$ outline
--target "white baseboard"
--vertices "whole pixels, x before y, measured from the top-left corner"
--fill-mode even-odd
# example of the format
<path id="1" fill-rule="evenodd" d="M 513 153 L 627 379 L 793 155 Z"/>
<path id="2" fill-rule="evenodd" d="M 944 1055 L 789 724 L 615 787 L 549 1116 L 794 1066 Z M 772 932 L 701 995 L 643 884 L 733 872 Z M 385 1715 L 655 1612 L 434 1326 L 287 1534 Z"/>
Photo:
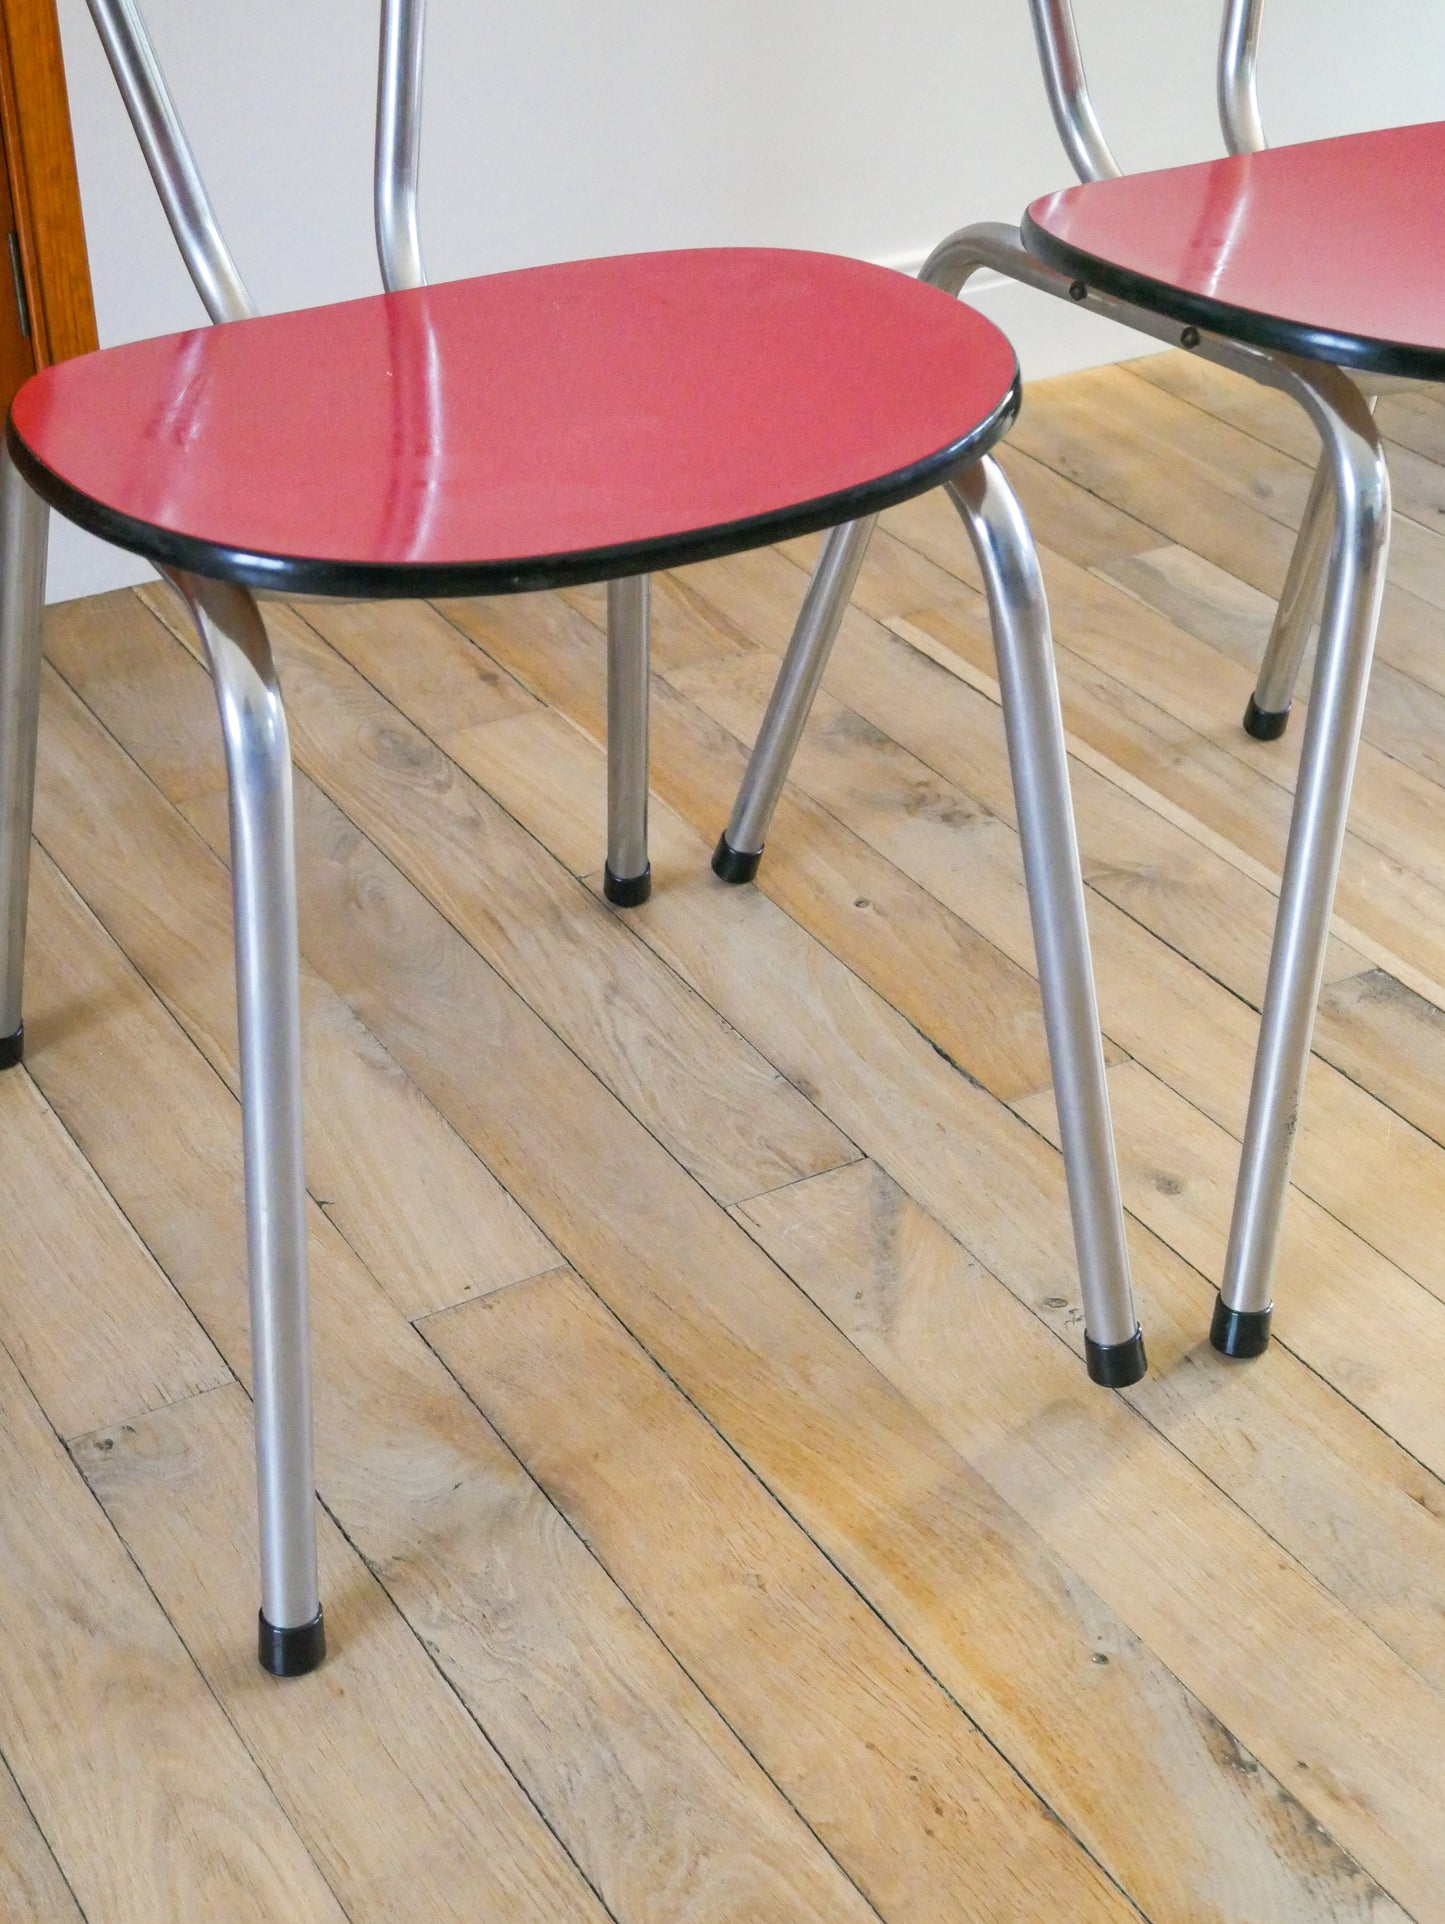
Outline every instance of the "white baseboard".
<path id="1" fill-rule="evenodd" d="M 1153 340 L 989 271 L 976 274 L 967 285 L 967 300 L 1001 327 L 1013 341 L 1025 381 L 1138 357 L 1161 349 Z M 132 585 L 154 578 L 154 570 L 139 558 L 102 543 L 57 516 L 52 516 L 47 601 L 56 602 Z M 914 275 L 922 265 L 926 249 L 883 258 L 879 263 Z"/>

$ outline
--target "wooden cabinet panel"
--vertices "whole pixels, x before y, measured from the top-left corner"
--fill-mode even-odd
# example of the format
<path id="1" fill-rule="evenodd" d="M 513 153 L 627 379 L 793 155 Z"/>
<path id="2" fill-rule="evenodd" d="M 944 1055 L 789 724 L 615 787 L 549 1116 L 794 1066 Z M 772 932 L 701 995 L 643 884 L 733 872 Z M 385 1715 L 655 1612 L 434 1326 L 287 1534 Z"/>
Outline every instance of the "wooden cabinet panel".
<path id="1" fill-rule="evenodd" d="M 0 401 L 7 405 L 18 383 L 32 370 L 95 348 L 97 336 L 55 0 L 0 0 L 0 136 L 4 136 L 3 231 L 0 235 Z M 28 310 L 28 340 L 22 328 L 9 235 L 14 233 L 14 258 Z"/>

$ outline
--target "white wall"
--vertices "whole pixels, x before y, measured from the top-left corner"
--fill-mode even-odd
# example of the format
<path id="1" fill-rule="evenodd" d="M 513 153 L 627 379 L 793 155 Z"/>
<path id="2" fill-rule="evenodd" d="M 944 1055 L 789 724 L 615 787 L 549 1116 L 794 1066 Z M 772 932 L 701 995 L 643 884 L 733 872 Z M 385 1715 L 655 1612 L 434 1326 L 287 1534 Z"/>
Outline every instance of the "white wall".
<path id="1" fill-rule="evenodd" d="M 1068 180 L 1041 90 L 1025 0 L 510 0 L 430 0 L 422 189 L 423 239 L 433 279 L 574 256 L 690 244 L 749 243 L 821 247 L 912 267 L 951 227 L 980 218 L 1016 219 L 1028 199 Z M 147 17 L 231 246 L 263 310 L 353 296 L 376 288 L 369 182 L 375 43 L 373 0 L 147 0 Z M 1277 140 L 1445 115 L 1445 6 L 1434 0 L 1272 0 L 1261 66 L 1266 125 Z M 101 340 L 107 344 L 197 324 L 205 318 L 178 260 L 81 0 L 59 2 Z M 1075 0 L 1101 120 L 1122 164 L 1133 171 L 1219 152 L 1211 86 L 1218 0 Z M 1141 339 L 1026 290 L 974 281 L 970 295 L 1013 334 L 1027 376 L 1141 352 Z M 140 566 L 65 527 L 52 543 L 53 600 L 140 578 Z"/>

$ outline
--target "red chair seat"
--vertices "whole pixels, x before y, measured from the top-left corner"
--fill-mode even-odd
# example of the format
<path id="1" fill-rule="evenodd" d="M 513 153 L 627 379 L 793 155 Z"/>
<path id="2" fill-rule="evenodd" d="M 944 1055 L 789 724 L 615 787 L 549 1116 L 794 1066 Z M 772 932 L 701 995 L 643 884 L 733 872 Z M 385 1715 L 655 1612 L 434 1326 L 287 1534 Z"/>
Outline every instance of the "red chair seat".
<path id="1" fill-rule="evenodd" d="M 43 371 L 15 397 L 9 431 L 13 457 L 40 494 L 81 526 L 157 562 L 285 591 L 369 596 L 513 591 L 646 571 L 834 524 L 925 490 L 997 440 L 1018 408 L 1017 365 L 1005 336 L 969 308 L 900 274 L 847 259 L 803 252 L 729 249 L 641 255 L 538 268 L 234 323 L 105 350 Z"/>
<path id="2" fill-rule="evenodd" d="M 1226 336 L 1344 366 L 1429 380 L 1445 377 L 1445 125 L 1430 123 L 1283 147 L 1191 166 L 1086 184 L 1050 195 L 1029 207 L 1021 230 L 1028 250 L 1052 267 L 1101 291 Z"/>

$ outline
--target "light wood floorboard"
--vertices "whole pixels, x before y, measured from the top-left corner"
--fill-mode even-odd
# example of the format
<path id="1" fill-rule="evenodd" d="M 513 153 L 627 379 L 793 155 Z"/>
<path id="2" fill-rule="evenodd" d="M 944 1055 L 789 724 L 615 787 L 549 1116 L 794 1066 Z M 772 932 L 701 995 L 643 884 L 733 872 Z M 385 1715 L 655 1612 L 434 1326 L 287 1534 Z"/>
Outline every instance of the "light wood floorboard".
<path id="1" fill-rule="evenodd" d="M 1315 458 L 1311 429 L 1283 400 L 1181 355 L 1037 385 L 1002 457 L 1035 527 L 1050 590 L 1130 1232 L 1153 1373 L 1124 1397 L 1088 1385 L 1034 960 L 986 615 L 973 558 L 941 496 L 891 511 L 873 545 L 754 889 L 725 890 L 706 870 L 818 544 L 812 539 L 664 576 L 655 584 L 653 901 L 624 915 L 601 903 L 605 595 L 595 588 L 481 603 L 268 606 L 296 751 L 322 1578 L 335 1654 L 314 1678 L 279 1686 L 255 1669 L 252 1465 L 224 780 L 210 687 L 176 600 L 160 585 L 49 611 L 23 1069 L 0 1082 L 0 1916 L 39 1924 L 436 1919 L 1054 1924 L 1445 1924 L 1445 835 L 1445 406 L 1415 395 L 1384 402 L 1398 510 L 1392 566 L 1267 1358 L 1230 1367 L 1207 1348 L 1308 684 L 1282 742 L 1251 743 L 1238 726 Z"/>

